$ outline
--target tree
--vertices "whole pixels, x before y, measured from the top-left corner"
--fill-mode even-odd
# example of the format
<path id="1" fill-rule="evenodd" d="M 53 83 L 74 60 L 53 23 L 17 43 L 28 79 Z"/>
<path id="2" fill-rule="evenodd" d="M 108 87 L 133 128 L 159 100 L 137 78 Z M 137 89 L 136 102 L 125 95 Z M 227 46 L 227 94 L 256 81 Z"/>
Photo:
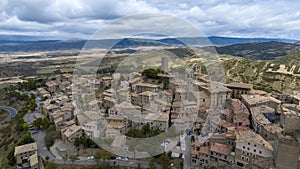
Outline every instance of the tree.
<path id="1" fill-rule="evenodd" d="M 72 155 L 68 158 L 72 161 L 72 163 L 77 160 L 78 160 L 78 157 L 74 155 Z"/>
<path id="2" fill-rule="evenodd" d="M 111 157 L 111 153 L 105 150 L 100 150 L 101 159 L 105 160 L 109 160 Z"/>
<path id="3" fill-rule="evenodd" d="M 100 150 L 96 152 L 95 152 L 94 156 L 94 160 L 99 164 L 100 159 L 105 160 L 109 160 L 111 157 L 111 153 L 105 150 Z"/>
<path id="4" fill-rule="evenodd" d="M 164 168 L 162 169 L 167 169 L 167 168 L 170 164 L 170 157 L 168 155 L 165 154 L 161 155 L 158 159 L 158 163 Z"/>
<path id="5" fill-rule="evenodd" d="M 29 129 L 29 125 L 27 123 L 23 123 L 23 130 L 28 130 Z"/>
<path id="6" fill-rule="evenodd" d="M 41 124 L 44 129 L 45 129 L 49 128 L 51 123 L 49 119 L 48 118 L 44 118 L 43 117 L 42 122 Z"/>
<path id="7" fill-rule="evenodd" d="M 149 165 L 149 169 L 155 169 L 156 167 L 155 163 L 152 161 L 147 165 Z"/>
<path id="8" fill-rule="evenodd" d="M 94 160 L 97 162 L 98 166 L 101 158 L 101 154 L 100 151 L 98 151 L 94 153 Z"/>
<path id="9" fill-rule="evenodd" d="M 16 148 L 13 147 L 10 152 L 9 152 L 7 156 L 8 164 L 12 166 L 16 163 L 16 160 L 14 156 L 14 149 Z"/>
<path id="10" fill-rule="evenodd" d="M 141 169 L 141 164 L 139 162 L 137 168 L 140 169 Z"/>
<path id="11" fill-rule="evenodd" d="M 56 165 L 53 161 L 49 161 L 49 163 L 48 161 L 45 169 L 57 169 L 57 163 Z"/>
<path id="12" fill-rule="evenodd" d="M 41 118 L 37 118 L 37 119 L 32 122 L 34 123 L 32 123 L 35 128 L 40 129 L 41 125 L 42 127 L 43 119 Z"/>
<path id="13" fill-rule="evenodd" d="M 47 130 L 44 140 L 45 142 L 45 144 L 48 150 L 49 150 L 52 145 L 54 144 L 56 137 L 56 130 L 54 125 L 51 125 Z"/>
<path id="14" fill-rule="evenodd" d="M 182 169 L 184 165 L 183 161 L 180 161 L 180 165 Z"/>
<path id="15" fill-rule="evenodd" d="M 31 136 L 31 134 L 28 130 L 28 133 L 27 131 L 25 135 L 23 135 L 21 142 L 17 145 L 22 145 L 32 143 L 34 142 L 34 140 Z"/>

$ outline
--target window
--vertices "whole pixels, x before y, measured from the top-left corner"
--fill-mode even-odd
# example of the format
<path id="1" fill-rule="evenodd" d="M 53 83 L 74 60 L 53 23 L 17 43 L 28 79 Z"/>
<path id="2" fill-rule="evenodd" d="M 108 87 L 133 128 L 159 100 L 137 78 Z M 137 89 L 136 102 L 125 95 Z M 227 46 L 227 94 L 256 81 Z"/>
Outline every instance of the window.
<path id="1" fill-rule="evenodd" d="M 245 146 L 243 146 L 243 149 L 245 149 Z"/>
<path id="2" fill-rule="evenodd" d="M 259 150 L 259 154 L 262 154 L 261 150 L 260 152 Z"/>
<path id="3" fill-rule="evenodd" d="M 247 149 L 248 150 L 250 150 L 249 146 Z"/>
<path id="4" fill-rule="evenodd" d="M 250 143 L 247 144 L 250 145 Z"/>
<path id="5" fill-rule="evenodd" d="M 252 150 L 255 152 L 256 152 L 256 149 Z"/>
<path id="6" fill-rule="evenodd" d="M 256 144 L 254 144 L 254 147 L 256 147 Z"/>

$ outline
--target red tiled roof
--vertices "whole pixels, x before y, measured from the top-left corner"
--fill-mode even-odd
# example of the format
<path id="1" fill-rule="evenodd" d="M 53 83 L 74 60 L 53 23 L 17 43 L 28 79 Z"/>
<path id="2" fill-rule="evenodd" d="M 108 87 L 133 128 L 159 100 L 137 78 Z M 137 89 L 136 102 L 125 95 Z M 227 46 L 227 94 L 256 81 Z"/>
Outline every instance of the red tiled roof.
<path id="1" fill-rule="evenodd" d="M 191 154 L 194 155 L 199 155 L 199 151 L 192 149 L 191 150 Z"/>
<path id="2" fill-rule="evenodd" d="M 209 147 L 201 147 L 199 151 L 200 154 L 205 154 L 209 155 Z"/>
<path id="3" fill-rule="evenodd" d="M 171 114 L 171 119 L 177 119 L 178 118 L 178 114 L 174 113 Z"/>
<path id="4" fill-rule="evenodd" d="M 250 120 L 247 118 L 238 118 L 240 119 L 235 119 L 235 121 L 236 123 L 241 122 L 242 124 L 242 126 L 249 126 L 250 124 Z"/>
<path id="5" fill-rule="evenodd" d="M 50 87 L 53 86 L 57 85 L 57 83 L 53 81 L 48 81 L 47 83 L 46 81 L 46 86 Z"/>
<path id="6" fill-rule="evenodd" d="M 229 155 L 231 152 L 231 147 L 227 145 L 223 144 L 216 143 L 210 147 L 210 151 L 216 152 L 224 155 Z"/>
<path id="7" fill-rule="evenodd" d="M 250 130 L 250 128 L 243 126 L 237 126 L 236 129 L 237 132 L 242 131 Z"/>

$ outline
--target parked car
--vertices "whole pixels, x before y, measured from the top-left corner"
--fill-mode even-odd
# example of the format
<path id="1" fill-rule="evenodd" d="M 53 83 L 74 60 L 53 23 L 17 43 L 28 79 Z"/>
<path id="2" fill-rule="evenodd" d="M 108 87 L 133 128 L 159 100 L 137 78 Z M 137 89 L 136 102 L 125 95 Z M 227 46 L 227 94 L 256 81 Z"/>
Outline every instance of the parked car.
<path id="1" fill-rule="evenodd" d="M 33 131 L 30 133 L 35 134 L 39 133 L 37 132 L 39 131 Z"/>

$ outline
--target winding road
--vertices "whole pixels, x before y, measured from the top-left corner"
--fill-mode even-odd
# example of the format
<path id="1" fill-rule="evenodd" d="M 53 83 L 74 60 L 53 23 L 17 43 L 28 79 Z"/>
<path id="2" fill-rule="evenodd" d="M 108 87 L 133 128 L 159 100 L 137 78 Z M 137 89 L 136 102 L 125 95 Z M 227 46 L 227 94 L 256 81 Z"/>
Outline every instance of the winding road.
<path id="1" fill-rule="evenodd" d="M 10 112 L 9 116 L 7 118 L 0 122 L 0 126 L 1 125 L 6 122 L 9 121 L 16 116 L 17 112 L 17 110 L 15 108 L 7 106 L 0 106 L 0 109 L 5 110 Z"/>

